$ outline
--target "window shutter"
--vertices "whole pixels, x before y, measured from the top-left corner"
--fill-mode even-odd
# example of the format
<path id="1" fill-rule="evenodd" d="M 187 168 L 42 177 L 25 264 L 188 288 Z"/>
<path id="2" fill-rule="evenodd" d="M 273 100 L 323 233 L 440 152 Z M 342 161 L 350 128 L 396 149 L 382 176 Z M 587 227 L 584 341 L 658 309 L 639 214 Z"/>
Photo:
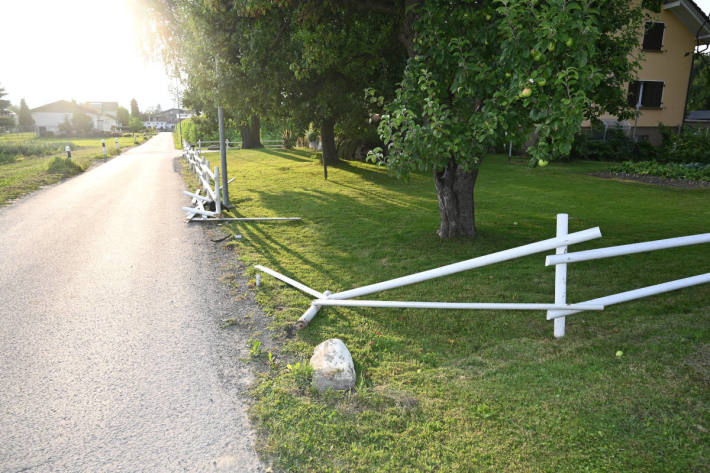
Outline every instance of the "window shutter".
<path id="1" fill-rule="evenodd" d="M 661 51 L 663 42 L 663 37 L 665 26 L 665 24 L 660 22 L 647 22 L 645 25 L 645 32 L 642 46 L 643 50 L 652 51 Z"/>
<path id="2" fill-rule="evenodd" d="M 634 81 L 629 84 L 628 95 L 628 105 L 631 107 L 636 107 L 640 90 L 640 86 L 641 82 L 639 81 Z"/>
<path id="3" fill-rule="evenodd" d="M 664 83 L 659 81 L 648 81 L 644 83 L 644 88 L 642 100 L 642 107 L 661 107 Z"/>

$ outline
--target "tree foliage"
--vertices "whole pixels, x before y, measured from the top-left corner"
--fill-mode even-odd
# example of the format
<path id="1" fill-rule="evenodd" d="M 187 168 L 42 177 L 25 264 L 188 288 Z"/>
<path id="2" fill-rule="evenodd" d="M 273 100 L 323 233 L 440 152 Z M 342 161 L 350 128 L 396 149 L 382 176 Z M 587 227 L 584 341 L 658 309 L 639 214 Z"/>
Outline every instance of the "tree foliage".
<path id="1" fill-rule="evenodd" d="M 0 128 L 9 128 L 15 126 L 14 120 L 12 117 L 8 108 L 10 105 L 10 101 L 2 98 L 7 95 L 4 88 L 0 87 Z"/>
<path id="2" fill-rule="evenodd" d="M 473 212 L 473 188 L 481 159 L 492 148 L 511 139 L 521 141 L 534 132 L 538 139 L 529 153 L 541 162 L 567 155 L 583 118 L 593 118 L 605 110 L 620 117 L 627 113 L 623 84 L 632 78 L 638 63 L 631 55 L 636 45 L 642 13 L 628 1 L 509 0 L 467 1 L 428 0 L 411 2 L 408 8 L 411 15 L 409 58 L 395 99 L 385 105 L 379 130 L 387 150 L 375 150 L 372 158 L 384 163 L 398 176 L 406 176 L 411 170 L 433 170 L 441 211 L 440 236 L 475 235 Z M 384 101 L 370 91 L 372 104 L 383 105 Z"/>
<path id="3" fill-rule="evenodd" d="M 20 102 L 20 106 L 18 116 L 18 120 L 20 127 L 27 128 L 33 126 L 35 122 L 32 116 L 29 108 L 26 103 L 23 97 Z"/>
<path id="4" fill-rule="evenodd" d="M 688 110 L 710 110 L 710 54 L 706 53 L 696 53 L 693 70 L 693 81 L 690 89 L 688 101 Z"/>
<path id="5" fill-rule="evenodd" d="M 93 127 L 93 122 L 92 118 L 88 115 L 84 113 L 80 112 L 75 112 L 72 117 L 72 121 L 71 121 L 73 129 L 80 135 L 88 135 L 92 131 Z"/>
<path id="6" fill-rule="evenodd" d="M 622 116 L 626 105 L 622 84 L 633 76 L 636 61 L 627 59 L 636 43 L 639 14 L 624 1 L 571 2 L 562 0 L 532 1 L 527 0 L 450 2 L 445 0 L 421 2 L 418 6 L 413 39 L 415 54 L 409 61 L 395 99 L 386 106 L 379 130 L 388 147 L 388 155 L 379 154 L 397 175 L 404 175 L 411 170 L 444 169 L 452 159 L 465 170 L 475 169 L 489 149 L 510 139 L 524 137 L 534 131 L 540 139 L 530 152 L 542 161 L 568 155 L 574 135 L 584 118 L 592 118 L 604 110 Z"/>
<path id="7" fill-rule="evenodd" d="M 135 98 L 132 98 L 130 104 L 130 112 L 132 117 L 135 117 L 141 119 L 142 117 L 141 113 L 138 106 L 137 102 Z"/>
<path id="8" fill-rule="evenodd" d="M 119 106 L 117 110 L 116 118 L 120 127 L 128 127 L 130 123 L 131 116 L 129 112 L 125 107 Z"/>

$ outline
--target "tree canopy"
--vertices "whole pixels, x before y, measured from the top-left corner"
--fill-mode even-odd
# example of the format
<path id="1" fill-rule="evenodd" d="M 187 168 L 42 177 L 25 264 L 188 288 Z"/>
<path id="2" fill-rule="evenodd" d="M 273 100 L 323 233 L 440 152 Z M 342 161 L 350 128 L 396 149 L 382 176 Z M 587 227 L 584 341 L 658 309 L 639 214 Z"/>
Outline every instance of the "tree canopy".
<path id="1" fill-rule="evenodd" d="M 18 116 L 18 120 L 20 127 L 27 128 L 33 126 L 35 122 L 32 116 L 29 108 L 26 103 L 24 98 L 22 98 L 20 104 Z"/>
<path id="2" fill-rule="evenodd" d="M 6 128 L 13 127 L 15 124 L 14 120 L 12 117 L 8 108 L 10 105 L 10 101 L 2 98 L 7 95 L 4 88 L 0 87 L 0 128 Z"/>
<path id="3" fill-rule="evenodd" d="M 368 113 L 378 125 L 384 145 L 371 156 L 402 178 L 414 169 L 433 171 L 441 212 L 440 236 L 476 235 L 473 214 L 473 191 L 480 162 L 493 147 L 510 140 L 525 141 L 532 133 L 538 140 L 529 151 L 541 164 L 567 154 L 582 120 L 607 112 L 623 117 L 629 114 L 623 85 L 632 79 L 639 60 L 633 56 L 642 22 L 641 3 L 630 0 L 385 0 L 376 2 L 303 0 L 147 0 L 151 27 L 174 74 L 187 82 L 186 100 L 210 112 L 220 102 L 237 122 L 249 125 L 255 116 L 288 121 L 302 129 L 312 121 L 320 128 L 325 160 L 334 159 L 336 131 L 366 126 Z M 368 89 L 369 107 L 364 100 L 364 90 Z"/>

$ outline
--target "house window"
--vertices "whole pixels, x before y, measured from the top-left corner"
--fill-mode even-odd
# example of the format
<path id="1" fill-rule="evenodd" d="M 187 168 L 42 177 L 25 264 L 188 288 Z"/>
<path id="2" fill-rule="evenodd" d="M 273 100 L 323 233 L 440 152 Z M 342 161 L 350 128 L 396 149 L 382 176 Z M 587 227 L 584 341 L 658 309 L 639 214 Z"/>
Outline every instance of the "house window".
<path id="1" fill-rule="evenodd" d="M 663 91 L 664 87 L 664 82 L 660 81 L 635 81 L 629 84 L 628 97 L 628 105 L 635 108 L 639 103 L 639 95 L 641 99 L 640 104 L 641 108 L 660 108 L 662 104 Z"/>
<path id="2" fill-rule="evenodd" d="M 661 22 L 647 22 L 645 25 L 645 32 L 642 46 L 644 51 L 661 51 L 663 43 L 665 24 Z"/>

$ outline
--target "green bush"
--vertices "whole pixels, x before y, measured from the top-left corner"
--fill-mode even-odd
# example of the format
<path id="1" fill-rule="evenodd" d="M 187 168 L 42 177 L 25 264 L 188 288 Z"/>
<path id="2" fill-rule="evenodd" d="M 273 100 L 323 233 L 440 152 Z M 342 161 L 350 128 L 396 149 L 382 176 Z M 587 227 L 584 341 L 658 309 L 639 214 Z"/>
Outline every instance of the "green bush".
<path id="1" fill-rule="evenodd" d="M 626 161 L 618 165 L 611 168 L 612 172 L 652 176 L 676 179 L 683 179 L 697 181 L 710 182 L 710 164 L 700 163 L 662 163 L 654 161 L 648 161 L 636 162 Z"/>
<path id="2" fill-rule="evenodd" d="M 591 139 L 586 135 L 582 134 L 578 134 L 575 138 L 569 158 L 576 159 L 606 161 L 625 161 L 629 160 L 633 161 L 652 160 L 656 159 L 658 153 L 658 149 L 648 142 L 642 141 L 634 143 L 632 139 L 626 136 L 622 130 L 612 130 L 607 130 L 606 140 L 599 140 Z"/>
<path id="3" fill-rule="evenodd" d="M 78 174 L 82 172 L 82 168 L 72 161 L 68 159 L 60 157 L 55 157 L 49 164 L 47 172 L 51 174 L 60 174 L 65 176 L 69 176 Z"/>
<path id="4" fill-rule="evenodd" d="M 0 154 L 8 154 L 14 156 L 44 156 L 53 154 L 64 151 L 66 146 L 69 145 L 72 149 L 76 148 L 74 144 L 70 142 L 50 142 L 29 141 L 25 142 L 12 142 L 0 143 Z"/>
<path id="5" fill-rule="evenodd" d="M 286 128 L 281 131 L 283 146 L 287 149 L 293 149 L 296 144 L 296 138 L 293 133 L 290 129 Z"/>
<path id="6" fill-rule="evenodd" d="M 0 164 L 9 164 L 15 162 L 15 160 L 16 156 L 11 154 L 3 153 L 5 152 L 0 152 Z"/>
<path id="7" fill-rule="evenodd" d="M 684 163 L 710 163 L 710 136 L 702 130 L 686 129 L 680 136 L 673 130 L 661 125 L 660 130 L 663 140 L 661 160 L 669 162 Z"/>

